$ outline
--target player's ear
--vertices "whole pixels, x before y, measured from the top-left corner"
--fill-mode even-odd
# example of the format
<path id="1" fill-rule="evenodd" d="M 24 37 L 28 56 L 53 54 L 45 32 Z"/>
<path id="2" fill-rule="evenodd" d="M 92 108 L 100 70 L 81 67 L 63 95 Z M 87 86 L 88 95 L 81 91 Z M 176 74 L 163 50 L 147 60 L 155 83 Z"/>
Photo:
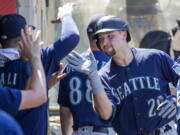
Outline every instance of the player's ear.
<path id="1" fill-rule="evenodd" d="M 123 33 L 123 39 L 126 40 L 127 38 L 127 31 L 123 31 L 124 35 Z"/>
<path id="2" fill-rule="evenodd" d="M 127 31 L 121 31 L 122 39 L 125 40 L 127 39 Z"/>

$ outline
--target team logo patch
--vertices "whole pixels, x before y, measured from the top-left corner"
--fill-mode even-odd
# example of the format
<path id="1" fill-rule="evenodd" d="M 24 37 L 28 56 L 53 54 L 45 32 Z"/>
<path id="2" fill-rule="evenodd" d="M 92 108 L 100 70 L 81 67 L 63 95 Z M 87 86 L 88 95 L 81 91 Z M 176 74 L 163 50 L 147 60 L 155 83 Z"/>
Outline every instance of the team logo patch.
<path id="1" fill-rule="evenodd" d="M 7 39 L 7 35 L 3 35 L 2 34 L 1 39 Z"/>

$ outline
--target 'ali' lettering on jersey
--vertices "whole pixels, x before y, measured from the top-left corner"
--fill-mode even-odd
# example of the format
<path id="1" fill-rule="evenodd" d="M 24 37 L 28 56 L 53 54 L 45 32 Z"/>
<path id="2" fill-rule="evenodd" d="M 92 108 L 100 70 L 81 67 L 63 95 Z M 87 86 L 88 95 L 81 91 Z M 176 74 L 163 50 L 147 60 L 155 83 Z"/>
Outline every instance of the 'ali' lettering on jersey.
<path id="1" fill-rule="evenodd" d="M 16 85 L 17 81 L 17 73 L 10 73 L 12 72 L 8 73 L 4 74 L 6 73 L 0 73 L 0 84 L 7 85 L 14 85 L 12 86 Z"/>

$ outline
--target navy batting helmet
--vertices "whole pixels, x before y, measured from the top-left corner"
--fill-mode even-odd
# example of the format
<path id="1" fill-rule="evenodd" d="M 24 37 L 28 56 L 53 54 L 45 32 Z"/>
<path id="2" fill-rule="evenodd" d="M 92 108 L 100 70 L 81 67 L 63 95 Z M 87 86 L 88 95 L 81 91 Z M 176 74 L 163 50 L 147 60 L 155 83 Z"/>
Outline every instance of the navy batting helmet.
<path id="1" fill-rule="evenodd" d="M 131 39 L 131 35 L 130 37 L 129 31 L 128 24 L 124 21 L 118 17 L 114 16 L 105 16 L 103 17 L 97 22 L 96 27 L 96 31 L 94 35 L 94 38 L 98 40 L 97 41 L 96 43 L 98 48 L 101 49 L 100 47 L 99 40 L 97 35 L 100 33 L 114 31 L 120 30 L 121 31 L 127 31 L 127 39 L 126 39 L 128 43 Z"/>
<path id="2" fill-rule="evenodd" d="M 100 18 L 105 17 L 103 16 L 107 16 L 107 15 L 102 13 L 98 13 L 98 14 L 93 15 L 89 20 L 87 27 L 87 33 L 90 34 L 94 34 L 96 31 L 96 24 Z"/>
<path id="3" fill-rule="evenodd" d="M 114 16 L 105 16 L 103 17 L 97 22 L 96 27 L 96 31 L 94 35 L 96 36 L 97 34 L 105 32 L 120 30 L 123 31 L 127 31 L 127 41 L 129 42 L 131 39 L 129 32 L 128 24 L 124 21 L 118 17 Z"/>

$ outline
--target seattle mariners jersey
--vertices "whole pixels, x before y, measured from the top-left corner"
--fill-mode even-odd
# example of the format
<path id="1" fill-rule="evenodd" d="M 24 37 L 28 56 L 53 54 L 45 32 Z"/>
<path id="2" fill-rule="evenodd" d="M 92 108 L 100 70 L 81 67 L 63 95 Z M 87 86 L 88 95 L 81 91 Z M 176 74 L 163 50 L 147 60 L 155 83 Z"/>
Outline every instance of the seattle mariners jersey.
<path id="1" fill-rule="evenodd" d="M 29 63 L 24 61 L 19 60 L 16 60 L 12 61 L 6 62 L 4 66 L 2 67 L 0 67 L 0 84 L 13 88 L 22 89 L 24 89 L 27 79 L 31 76 L 31 69 Z"/>
<path id="2" fill-rule="evenodd" d="M 0 109 L 0 134 L 3 135 L 23 135 L 23 133 L 20 127 L 15 120 L 8 115 L 2 111 Z"/>
<path id="3" fill-rule="evenodd" d="M 52 75 L 51 74 L 59 69 L 59 61 L 67 55 L 70 51 L 76 47 L 79 41 L 79 33 L 77 28 L 71 16 L 72 15 L 65 15 L 62 19 L 62 30 L 60 39 L 58 40 L 53 44 L 41 50 L 41 56 L 42 62 L 45 72 L 47 82 L 48 82 L 48 78 Z M 21 126 L 23 130 L 26 135 L 47 135 L 47 116 L 48 116 L 47 112 L 48 108 L 48 104 L 46 103 L 36 108 L 35 108 L 22 111 L 18 113 L 20 115 L 16 116 L 16 119 Z"/>
<path id="4" fill-rule="evenodd" d="M 0 84 L 1 84 L 8 87 L 13 88 L 20 89 L 24 89 L 27 80 L 31 75 L 31 68 L 28 62 L 23 61 L 19 60 L 13 60 L 15 61 L 10 61 L 5 63 L 4 66 L 0 67 Z M 12 110 L 12 112 L 16 119 L 18 120 L 19 117 L 22 117 L 23 113 L 27 113 L 25 112 L 18 112 L 18 107 L 17 110 Z M 7 109 L 4 110 L 9 110 L 9 106 L 7 103 L 7 105 L 3 107 Z M 3 103 L 6 104 L 6 102 Z M 9 100 L 11 100 L 10 98 Z M 18 114 L 15 114 L 16 113 Z"/>
<path id="5" fill-rule="evenodd" d="M 178 57 L 178 58 L 173 66 L 174 71 L 180 76 L 180 57 Z M 180 104 L 178 101 L 177 106 L 177 110 L 178 108 L 177 115 L 177 124 L 178 122 L 177 127 L 178 131 L 178 135 L 180 134 Z M 179 78 L 178 83 L 176 88 L 177 90 L 177 99 L 179 99 L 180 97 L 180 80 Z"/>
<path id="6" fill-rule="evenodd" d="M 21 99 L 21 92 L 18 90 L 12 88 L 4 87 L 4 86 L 0 84 L 0 109 L 3 110 L 12 115 L 15 115 L 18 111 L 20 105 Z"/>
<path id="7" fill-rule="evenodd" d="M 59 93 L 58 102 L 61 106 L 64 106 L 70 108 L 71 111 L 73 116 L 73 128 L 76 129 L 80 127 L 89 125 L 96 126 L 100 126 L 107 127 L 111 126 L 111 124 L 100 119 L 100 118 L 93 109 L 92 100 L 91 88 L 89 80 L 88 81 L 87 76 L 79 72 L 75 71 L 73 71 L 67 66 L 64 71 L 64 72 L 68 73 L 66 77 L 60 81 Z M 103 53 L 104 52 L 98 51 L 93 51 L 93 53 L 97 61 L 98 65 L 98 69 L 105 65 L 105 64 L 109 59 L 110 58 Z M 89 52 L 87 51 L 83 53 L 82 56 L 86 58 Z"/>
<path id="8" fill-rule="evenodd" d="M 176 74 L 180 76 L 180 57 L 178 57 L 175 63 L 172 68 L 173 68 L 173 69 L 176 73 Z M 180 78 L 177 85 L 177 91 L 180 91 Z"/>
<path id="9" fill-rule="evenodd" d="M 178 78 L 176 74 L 172 69 L 173 61 L 168 55 L 160 51 L 153 49 L 138 49 L 132 48 L 131 50 L 133 54 L 133 59 L 129 65 L 125 66 L 120 66 L 115 64 L 113 60 L 110 60 L 104 68 L 100 72 L 102 82 L 105 87 L 105 91 L 113 91 L 115 97 L 117 101 L 117 111 L 115 117 L 113 121 L 113 126 L 116 131 L 119 135 L 138 135 L 145 132 L 151 131 L 158 128 L 164 124 L 169 122 L 169 119 L 163 119 L 157 115 L 156 108 L 160 104 L 161 100 L 160 96 L 166 96 L 170 94 L 169 89 L 168 83 L 171 82 L 176 85 Z"/>

